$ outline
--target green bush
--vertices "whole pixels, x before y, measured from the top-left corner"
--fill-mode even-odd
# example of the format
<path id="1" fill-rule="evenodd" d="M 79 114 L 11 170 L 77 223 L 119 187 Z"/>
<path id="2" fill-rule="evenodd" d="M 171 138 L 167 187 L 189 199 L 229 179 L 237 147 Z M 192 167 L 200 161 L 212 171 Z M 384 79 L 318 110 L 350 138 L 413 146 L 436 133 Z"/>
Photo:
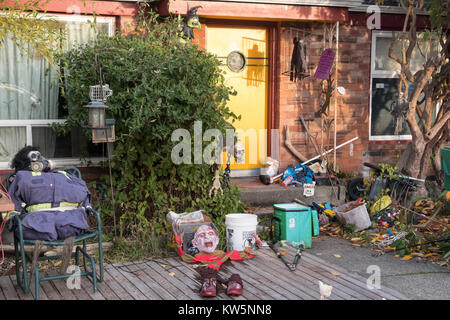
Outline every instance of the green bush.
<path id="1" fill-rule="evenodd" d="M 208 193 L 213 176 L 210 164 L 187 164 L 175 165 L 171 159 L 171 150 L 178 142 L 171 142 L 172 132 L 179 128 L 187 129 L 194 138 L 193 129 L 194 121 L 202 121 L 202 130 L 217 128 L 225 135 L 225 130 L 230 128 L 229 123 L 238 118 L 226 105 L 233 90 L 225 85 L 216 57 L 190 44 L 181 44 L 177 35 L 179 21 L 170 17 L 162 23 L 156 14 L 149 13 L 140 23 L 135 32 L 127 35 L 118 32 L 112 37 L 101 37 L 94 42 L 79 47 L 63 55 L 62 59 L 65 67 L 64 90 L 68 115 L 66 125 L 55 129 L 65 131 L 87 124 L 87 110 L 82 107 L 89 102 L 89 85 L 100 84 L 100 65 L 103 85 L 108 83 L 114 94 L 107 100 L 107 118 L 115 118 L 116 140 L 113 153 L 112 168 L 116 215 L 121 236 L 133 243 L 142 243 L 156 236 L 164 242 L 171 240 L 171 232 L 165 218 L 167 211 L 183 212 L 201 209 L 215 220 L 222 237 L 221 247 L 224 248 L 224 214 L 243 211 L 239 189 L 235 187 L 224 190 L 224 194 L 209 199 Z M 103 218 L 110 222 L 112 215 L 111 201 L 103 202 L 106 207 L 102 208 Z M 107 198 L 111 200 L 111 189 L 107 190 Z M 105 184 L 109 186 L 109 177 L 105 177 Z M 211 142 L 203 142 L 203 148 Z"/>

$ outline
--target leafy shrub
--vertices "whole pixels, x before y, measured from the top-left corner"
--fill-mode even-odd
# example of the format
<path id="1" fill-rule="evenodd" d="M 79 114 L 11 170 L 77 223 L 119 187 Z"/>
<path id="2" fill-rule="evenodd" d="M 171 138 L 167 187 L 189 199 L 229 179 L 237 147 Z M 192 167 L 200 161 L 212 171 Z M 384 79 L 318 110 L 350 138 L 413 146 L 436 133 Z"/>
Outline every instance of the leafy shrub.
<path id="1" fill-rule="evenodd" d="M 224 194 L 209 199 L 208 193 L 213 176 L 209 164 L 187 164 L 175 165 L 171 159 L 171 150 L 178 143 L 171 141 L 172 132 L 179 128 L 187 129 L 193 138 L 193 121 L 202 121 L 202 131 L 214 128 L 224 133 L 231 126 L 225 120 L 233 122 L 238 117 L 230 111 L 226 104 L 232 91 L 224 82 L 216 57 L 190 44 L 180 44 L 177 34 L 178 19 L 170 18 L 162 23 L 157 15 L 150 12 L 139 24 L 135 31 L 127 35 L 118 32 L 112 37 L 101 37 L 94 42 L 78 47 L 62 56 L 65 68 L 64 90 L 68 115 L 66 125 L 55 129 L 67 131 L 74 127 L 86 125 L 88 114 L 84 107 L 89 101 L 89 86 L 100 83 L 100 66 L 103 84 L 108 84 L 114 93 L 107 101 L 107 118 L 115 118 L 116 140 L 111 164 L 116 216 L 119 222 L 121 236 L 136 244 L 150 240 L 149 236 L 158 237 L 164 242 L 170 240 L 171 234 L 165 215 L 168 211 L 183 212 L 201 209 L 212 217 L 219 229 L 223 243 L 224 238 L 224 214 L 243 211 L 239 189 L 235 187 L 224 190 Z M 111 221 L 113 209 L 110 201 L 108 207 L 102 208 L 103 218 Z M 105 177 L 105 184 L 109 186 L 109 177 Z M 106 196 L 111 200 L 111 189 Z"/>

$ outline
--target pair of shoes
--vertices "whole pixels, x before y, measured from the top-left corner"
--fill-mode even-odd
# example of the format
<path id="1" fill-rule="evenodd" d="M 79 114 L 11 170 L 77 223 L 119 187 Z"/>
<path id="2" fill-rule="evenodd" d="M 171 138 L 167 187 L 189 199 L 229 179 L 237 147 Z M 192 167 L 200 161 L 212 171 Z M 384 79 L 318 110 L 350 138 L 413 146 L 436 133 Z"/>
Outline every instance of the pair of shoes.
<path id="1" fill-rule="evenodd" d="M 217 271 L 213 270 L 208 270 L 204 273 L 203 282 L 201 288 L 201 295 L 204 297 L 215 297 L 217 293 Z M 232 274 L 226 283 L 227 288 L 226 293 L 228 295 L 241 295 L 243 290 L 243 283 L 241 277 L 237 274 Z"/>
<path id="2" fill-rule="evenodd" d="M 226 290 L 227 295 L 241 295 L 243 290 L 243 283 L 241 277 L 237 274 L 232 274 L 227 282 L 227 292 Z"/>

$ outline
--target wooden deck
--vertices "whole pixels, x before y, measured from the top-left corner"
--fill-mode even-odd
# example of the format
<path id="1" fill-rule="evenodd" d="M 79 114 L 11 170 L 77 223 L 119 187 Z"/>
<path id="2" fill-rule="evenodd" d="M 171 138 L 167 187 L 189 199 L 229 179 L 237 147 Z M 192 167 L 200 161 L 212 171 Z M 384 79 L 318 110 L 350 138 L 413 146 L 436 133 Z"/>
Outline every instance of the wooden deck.
<path id="1" fill-rule="evenodd" d="M 269 249 L 259 249 L 255 258 L 242 262 L 234 262 L 223 266 L 219 274 L 226 280 L 233 273 L 237 273 L 242 277 L 244 284 L 244 291 L 242 295 L 237 297 L 230 297 L 226 295 L 224 290 L 220 290 L 217 297 L 206 299 L 231 300 L 315 300 L 320 299 L 318 281 L 334 286 L 329 300 L 399 300 L 407 298 L 394 290 L 384 287 L 378 290 L 369 290 L 366 285 L 366 279 L 360 276 L 352 274 L 341 268 L 332 265 L 307 252 L 303 254 L 296 271 L 291 272 L 275 254 Z M 200 283 L 196 278 L 197 273 L 194 269 L 195 265 L 191 265 L 184 262 L 179 258 L 170 258 L 109 265 L 105 265 L 105 274 L 104 281 L 98 284 L 98 291 L 94 295 L 91 281 L 85 277 L 81 277 L 81 289 L 68 290 L 65 280 L 48 281 L 41 283 L 40 300 L 203 300 L 198 291 Z M 19 287 L 14 276 L 2 276 L 0 280 L 0 300 L 29 300 L 34 299 L 34 285 L 32 285 L 30 294 L 25 295 Z M 288 252 L 288 260 L 292 261 L 293 252 Z"/>

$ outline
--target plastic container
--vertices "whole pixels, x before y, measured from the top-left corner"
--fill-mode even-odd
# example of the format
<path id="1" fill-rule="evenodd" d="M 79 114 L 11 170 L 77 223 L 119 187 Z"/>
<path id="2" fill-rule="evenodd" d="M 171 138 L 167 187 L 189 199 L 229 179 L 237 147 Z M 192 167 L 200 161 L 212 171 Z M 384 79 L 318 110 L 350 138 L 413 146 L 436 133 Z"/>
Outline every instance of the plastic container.
<path id="1" fill-rule="evenodd" d="M 256 231 L 257 223 L 257 216 L 252 214 L 247 214 L 235 213 L 226 215 L 225 220 L 227 240 L 227 249 L 230 250 L 243 251 L 247 247 L 254 248 L 256 244 L 256 241 L 253 235 Z"/>
<path id="2" fill-rule="evenodd" d="M 312 242 L 312 236 L 315 236 L 319 234 L 319 226 L 317 212 L 309 207 L 296 203 L 274 204 L 274 236 L 275 240 L 287 240 L 295 246 L 297 247 L 301 244 L 303 244 L 305 248 L 311 248 Z"/>
<path id="3" fill-rule="evenodd" d="M 441 167 L 444 174 L 444 187 L 445 189 L 450 191 L 450 146 L 445 147 L 441 148 Z"/>
<path id="4" fill-rule="evenodd" d="M 351 209 L 350 208 L 356 204 L 356 200 L 352 202 L 349 202 L 345 204 L 334 209 L 339 220 L 344 224 L 354 224 L 355 226 L 354 232 L 358 232 L 368 228 L 372 224 L 366 208 L 365 203 Z"/>

